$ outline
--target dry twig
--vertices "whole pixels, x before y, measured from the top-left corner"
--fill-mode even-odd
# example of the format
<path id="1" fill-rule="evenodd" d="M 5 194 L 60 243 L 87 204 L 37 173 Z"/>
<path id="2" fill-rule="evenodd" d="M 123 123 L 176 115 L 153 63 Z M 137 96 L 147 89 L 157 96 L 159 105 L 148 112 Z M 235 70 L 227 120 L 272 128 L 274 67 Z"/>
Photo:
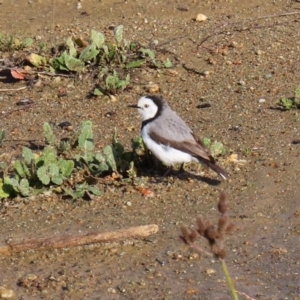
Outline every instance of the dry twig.
<path id="1" fill-rule="evenodd" d="M 22 90 L 27 88 L 27 86 L 22 86 L 24 87 L 20 87 L 15 89 L 0 89 L 0 92 L 4 92 L 17 91 Z"/>
<path id="2" fill-rule="evenodd" d="M 25 239 L 21 241 L 8 241 L 7 244 L 9 245 L 0 246 L 0 254 L 8 254 L 14 252 L 20 252 L 30 250 L 36 250 L 54 248 L 52 249 L 85 245 L 89 244 L 109 242 L 129 240 L 128 239 L 142 238 L 158 232 L 158 226 L 154 224 L 150 225 L 132 227 L 115 231 L 109 232 L 95 232 L 82 235 L 70 235 L 56 236 L 47 238 Z"/>

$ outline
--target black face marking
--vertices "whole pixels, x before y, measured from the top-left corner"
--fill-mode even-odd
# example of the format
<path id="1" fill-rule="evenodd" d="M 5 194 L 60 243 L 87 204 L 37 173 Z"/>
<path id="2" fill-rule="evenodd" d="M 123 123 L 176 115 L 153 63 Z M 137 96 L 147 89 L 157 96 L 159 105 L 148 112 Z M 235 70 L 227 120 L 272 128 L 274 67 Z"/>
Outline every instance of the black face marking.
<path id="1" fill-rule="evenodd" d="M 163 101 L 160 97 L 153 95 L 149 95 L 151 96 L 146 96 L 146 98 L 151 99 L 157 107 L 157 112 L 154 117 L 151 118 L 143 121 L 141 129 L 143 129 L 143 127 L 154 120 L 161 115 L 163 109 L 164 103 L 164 99 Z"/>

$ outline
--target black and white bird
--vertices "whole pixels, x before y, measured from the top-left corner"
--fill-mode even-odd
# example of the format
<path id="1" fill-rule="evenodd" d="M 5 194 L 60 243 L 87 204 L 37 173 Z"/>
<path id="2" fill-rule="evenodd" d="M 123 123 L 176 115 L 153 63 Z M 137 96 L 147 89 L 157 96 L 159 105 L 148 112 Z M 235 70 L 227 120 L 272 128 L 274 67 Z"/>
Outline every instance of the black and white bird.
<path id="1" fill-rule="evenodd" d="M 198 162 L 209 167 L 222 177 L 224 179 L 228 178 L 228 174 L 224 169 L 217 165 L 215 159 L 213 158 L 200 140 L 196 138 L 193 132 L 185 122 L 172 110 L 166 101 L 159 97 L 150 95 L 152 96 L 145 96 L 140 98 L 137 105 L 130 105 L 130 107 L 137 108 L 141 114 L 142 120 L 141 134 L 144 142 L 148 149 L 161 161 L 166 165 L 171 166 L 178 163 Z"/>

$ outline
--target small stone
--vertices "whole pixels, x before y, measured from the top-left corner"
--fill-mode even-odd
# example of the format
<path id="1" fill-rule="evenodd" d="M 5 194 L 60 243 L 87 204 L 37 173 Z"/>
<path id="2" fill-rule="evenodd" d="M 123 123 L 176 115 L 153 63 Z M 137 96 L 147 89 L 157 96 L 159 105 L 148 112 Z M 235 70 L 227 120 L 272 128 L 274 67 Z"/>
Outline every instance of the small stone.
<path id="1" fill-rule="evenodd" d="M 61 77 L 57 76 L 59 77 L 55 77 L 52 81 L 51 84 L 52 86 L 56 86 L 60 84 L 61 80 Z"/>
<path id="2" fill-rule="evenodd" d="M 233 48 L 237 48 L 238 47 L 238 43 L 235 41 L 233 41 L 228 45 Z"/>
<path id="3" fill-rule="evenodd" d="M 112 288 L 108 288 L 108 291 L 107 289 L 108 293 L 115 294 L 116 293 L 116 289 Z"/>
<path id="4" fill-rule="evenodd" d="M 265 74 L 264 77 L 265 79 L 269 79 L 272 78 L 272 74 Z"/>
<path id="5" fill-rule="evenodd" d="M 258 55 L 262 55 L 263 53 L 263 51 L 261 50 L 257 50 L 254 52 Z"/>
<path id="6" fill-rule="evenodd" d="M 111 101 L 113 102 L 117 102 L 117 98 L 113 95 L 111 95 L 109 96 Z"/>
<path id="7" fill-rule="evenodd" d="M 260 100 L 259 98 L 259 103 L 265 103 L 266 101 L 266 99 L 261 98 Z"/>
<path id="8" fill-rule="evenodd" d="M 241 80 L 238 82 L 239 85 L 244 86 L 246 85 L 245 81 Z"/>
<path id="9" fill-rule="evenodd" d="M 148 92 L 151 93 L 155 93 L 159 91 L 159 86 L 156 84 L 153 84 L 146 86 Z"/>
<path id="10" fill-rule="evenodd" d="M 207 20 L 207 16 L 206 16 L 203 14 L 197 14 L 196 19 L 197 22 L 203 22 Z"/>
<path id="11" fill-rule="evenodd" d="M 207 268 L 205 271 L 205 274 L 210 275 L 212 275 L 216 273 L 216 271 L 215 270 L 211 268 Z"/>
<path id="12" fill-rule="evenodd" d="M 0 286 L 0 299 L 16 299 L 16 296 L 13 290 L 5 288 L 4 286 Z"/>
<path id="13" fill-rule="evenodd" d="M 125 204 L 130 207 L 131 205 L 132 207 L 132 203 L 129 201 Z"/>

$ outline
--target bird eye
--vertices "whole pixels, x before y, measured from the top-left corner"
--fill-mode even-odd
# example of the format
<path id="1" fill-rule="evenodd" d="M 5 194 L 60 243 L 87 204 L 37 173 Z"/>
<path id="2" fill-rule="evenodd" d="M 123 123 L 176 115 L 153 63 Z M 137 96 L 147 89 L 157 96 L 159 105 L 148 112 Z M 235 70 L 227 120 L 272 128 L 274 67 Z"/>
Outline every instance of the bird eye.
<path id="1" fill-rule="evenodd" d="M 144 107 L 147 108 L 150 106 L 147 104 L 145 104 Z"/>

